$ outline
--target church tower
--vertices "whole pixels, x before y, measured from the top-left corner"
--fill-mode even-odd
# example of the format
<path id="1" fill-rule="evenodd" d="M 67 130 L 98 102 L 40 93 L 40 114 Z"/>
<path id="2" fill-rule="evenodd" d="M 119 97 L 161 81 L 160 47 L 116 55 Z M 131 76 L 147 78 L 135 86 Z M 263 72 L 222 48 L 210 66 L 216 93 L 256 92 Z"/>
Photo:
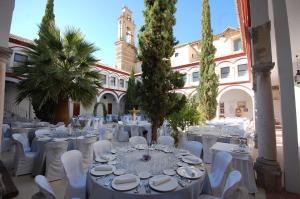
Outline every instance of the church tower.
<path id="1" fill-rule="evenodd" d="M 125 71 L 130 72 L 132 68 L 135 64 L 137 61 L 137 50 L 136 50 L 134 41 L 135 39 L 135 25 L 133 20 L 132 19 L 132 13 L 126 6 L 122 9 L 122 13 L 121 15 L 118 19 L 118 39 L 115 43 L 116 49 L 116 65 L 118 69 L 121 69 Z"/>

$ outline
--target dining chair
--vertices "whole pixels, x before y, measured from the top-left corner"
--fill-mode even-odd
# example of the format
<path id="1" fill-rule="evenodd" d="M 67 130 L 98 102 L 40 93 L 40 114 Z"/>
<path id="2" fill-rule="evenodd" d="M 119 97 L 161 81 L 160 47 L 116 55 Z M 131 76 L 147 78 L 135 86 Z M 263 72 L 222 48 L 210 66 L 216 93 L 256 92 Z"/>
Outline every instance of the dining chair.
<path id="1" fill-rule="evenodd" d="M 182 148 L 187 150 L 191 152 L 194 155 L 200 158 L 201 156 L 203 147 L 201 143 L 197 141 L 184 141 L 183 144 Z"/>
<path id="2" fill-rule="evenodd" d="M 170 136 L 159 136 L 157 140 L 157 143 L 162 145 L 173 146 L 174 146 L 175 142 L 174 138 Z"/>
<path id="3" fill-rule="evenodd" d="M 217 141 L 217 137 L 215 135 L 209 134 L 204 134 L 202 135 L 203 151 L 203 159 L 205 163 L 212 163 L 212 160 L 213 156 L 212 158 L 213 155 L 210 149 Z"/>
<path id="4" fill-rule="evenodd" d="M 208 175 L 212 190 L 214 196 L 219 196 L 223 193 L 222 192 L 225 182 L 226 173 L 228 173 L 229 168 L 232 161 L 232 156 L 230 153 L 222 151 L 220 151 L 215 154 L 212 166 L 211 171 Z"/>
<path id="5" fill-rule="evenodd" d="M 56 199 L 56 196 L 51 185 L 49 183 L 46 177 L 41 175 L 37 175 L 34 179 L 34 180 L 37 185 L 39 189 L 39 192 L 35 193 L 31 198 L 32 199 Z"/>
<path id="6" fill-rule="evenodd" d="M 30 149 L 28 141 L 26 137 L 22 134 L 17 134 L 17 133 L 12 135 L 15 144 L 16 150 L 16 152 L 14 160 L 14 174 L 17 176 L 32 173 L 34 158 L 36 157 L 36 153 L 35 152 L 31 152 Z M 25 151 L 24 147 L 24 143 L 28 144 L 28 145 L 29 146 L 25 145 L 27 148 Z"/>
<path id="7" fill-rule="evenodd" d="M 236 199 L 241 198 L 241 199 L 245 197 L 237 197 L 238 188 L 242 177 L 240 172 L 236 170 L 230 172 L 226 180 L 226 183 L 223 191 L 221 197 L 217 197 L 209 195 L 199 195 L 201 196 L 197 199 L 231 199 L 235 198 Z"/>
<path id="8" fill-rule="evenodd" d="M 38 137 L 46 135 L 50 133 L 50 129 L 48 128 L 42 128 L 44 129 L 39 129 L 35 131 L 35 136 Z"/>
<path id="9" fill-rule="evenodd" d="M 130 131 L 131 129 L 130 134 L 131 132 L 131 137 L 135 136 L 139 136 L 139 126 L 137 125 L 131 125 Z"/>
<path id="10" fill-rule="evenodd" d="M 77 147 L 80 152 L 81 152 L 83 160 L 83 167 L 84 171 L 87 171 L 93 159 L 93 144 L 97 141 L 97 137 L 88 137 L 90 138 L 77 139 Z"/>
<path id="11" fill-rule="evenodd" d="M 117 136 L 116 136 L 118 141 L 121 142 L 128 142 L 129 140 L 129 134 L 127 130 L 126 132 L 124 125 L 118 125 L 118 129 Z"/>
<path id="12" fill-rule="evenodd" d="M 64 153 L 61 157 L 61 159 L 63 166 L 67 179 L 67 185 L 64 199 L 78 198 L 85 199 L 86 197 L 86 174 L 83 169 L 82 162 L 82 155 L 80 151 L 76 150 L 72 150 Z"/>
<path id="13" fill-rule="evenodd" d="M 12 142 L 12 140 L 10 134 L 10 126 L 7 124 L 2 124 L 2 141 L 1 148 L 2 152 L 7 152 L 11 150 Z"/>
<path id="14" fill-rule="evenodd" d="M 96 142 L 93 145 L 93 149 L 95 157 L 96 158 L 102 158 L 100 157 L 106 153 L 110 153 L 111 151 L 112 145 L 111 147 L 111 142 L 107 140 L 100 140 Z"/>
<path id="15" fill-rule="evenodd" d="M 138 144 L 143 144 L 147 145 L 147 141 L 144 137 L 140 136 L 134 136 L 130 138 L 129 141 L 130 145 L 133 146 L 137 145 Z"/>
<path id="16" fill-rule="evenodd" d="M 46 147 L 46 170 L 45 174 L 46 178 L 50 181 L 53 181 L 62 179 L 63 170 L 63 166 L 61 160 L 61 158 L 62 154 L 66 152 L 68 147 L 68 141 L 57 141 L 53 142 L 48 142 L 45 147 Z"/>

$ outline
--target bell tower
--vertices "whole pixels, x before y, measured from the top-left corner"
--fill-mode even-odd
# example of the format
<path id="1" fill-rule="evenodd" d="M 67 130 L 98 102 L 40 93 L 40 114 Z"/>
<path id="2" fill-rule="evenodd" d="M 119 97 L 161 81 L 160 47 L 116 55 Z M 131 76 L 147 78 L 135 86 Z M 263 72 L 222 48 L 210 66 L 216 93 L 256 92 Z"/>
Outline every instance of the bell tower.
<path id="1" fill-rule="evenodd" d="M 118 69 L 121 69 L 125 71 L 130 72 L 132 68 L 135 64 L 137 61 L 137 52 L 135 46 L 134 39 L 135 41 L 135 25 L 133 20 L 132 19 L 132 13 L 128 8 L 126 5 L 122 10 L 122 14 L 121 15 L 118 19 L 118 39 L 115 43 L 116 49 L 116 65 Z"/>

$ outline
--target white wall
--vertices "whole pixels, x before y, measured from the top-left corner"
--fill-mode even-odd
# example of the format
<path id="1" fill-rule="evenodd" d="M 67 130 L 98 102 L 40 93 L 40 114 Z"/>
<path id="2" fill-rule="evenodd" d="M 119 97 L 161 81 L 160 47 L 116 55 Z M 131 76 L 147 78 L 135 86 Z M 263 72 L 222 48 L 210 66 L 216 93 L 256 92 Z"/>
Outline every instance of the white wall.
<path id="1" fill-rule="evenodd" d="M 0 9 L 1 7 L 0 16 L 0 46 L 4 47 L 8 47 L 8 43 L 7 42 L 9 39 L 9 34 L 11 22 L 12 16 L 12 11 L 14 8 L 15 1 L 13 0 L 1 0 L 0 3 Z"/>

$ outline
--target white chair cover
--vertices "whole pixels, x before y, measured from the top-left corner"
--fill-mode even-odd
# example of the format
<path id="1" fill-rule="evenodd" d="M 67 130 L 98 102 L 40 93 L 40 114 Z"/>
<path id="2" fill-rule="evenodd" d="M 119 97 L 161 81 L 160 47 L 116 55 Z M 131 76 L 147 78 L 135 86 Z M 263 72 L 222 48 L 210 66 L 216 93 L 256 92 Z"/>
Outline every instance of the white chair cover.
<path id="1" fill-rule="evenodd" d="M 119 142 L 128 142 L 129 140 L 129 133 L 126 131 L 125 130 L 123 125 L 119 125 L 118 130 L 118 134 L 117 138 Z"/>
<path id="2" fill-rule="evenodd" d="M 35 131 L 35 136 L 38 137 L 46 135 L 50 133 L 50 129 L 46 128 L 42 129 L 39 129 Z"/>
<path id="3" fill-rule="evenodd" d="M 102 140 L 95 142 L 93 145 L 94 154 L 96 158 L 100 158 L 103 154 L 108 153 L 112 152 L 111 151 L 111 142 L 107 140 Z"/>
<path id="4" fill-rule="evenodd" d="M 3 124 L 2 127 L 2 142 L 1 149 L 2 147 L 2 152 L 6 152 L 10 150 L 12 145 L 12 141 L 10 137 L 5 137 L 5 135 L 9 132 L 10 126 L 7 124 Z"/>
<path id="5" fill-rule="evenodd" d="M 46 144 L 46 170 L 45 174 L 46 178 L 50 181 L 54 181 L 57 180 L 62 179 L 63 169 L 62 163 L 60 157 L 61 159 L 62 154 L 66 152 L 68 147 L 68 142 L 66 141 L 56 141 L 54 142 L 50 142 Z"/>
<path id="6" fill-rule="evenodd" d="M 131 125 L 131 137 L 135 136 L 139 136 L 139 126 L 137 125 Z"/>
<path id="7" fill-rule="evenodd" d="M 23 133 L 16 133 L 12 135 L 13 139 L 19 141 L 22 145 L 24 152 L 29 152 L 31 151 L 29 143 L 27 136 L 27 134 Z"/>
<path id="8" fill-rule="evenodd" d="M 186 141 L 183 143 L 183 147 L 182 148 L 187 150 L 191 152 L 194 155 L 200 158 L 201 156 L 203 147 L 201 143 L 197 141 Z"/>
<path id="9" fill-rule="evenodd" d="M 97 138 L 95 137 L 91 137 L 89 138 L 77 139 L 77 146 L 79 151 L 81 152 L 83 160 L 83 167 L 84 171 L 86 171 L 88 170 L 91 163 L 93 159 L 93 145 L 97 140 Z"/>
<path id="10" fill-rule="evenodd" d="M 129 141 L 130 145 L 133 146 L 137 145 L 138 144 L 146 144 L 147 146 L 147 141 L 144 137 L 140 136 L 134 136 L 130 138 Z"/>
<path id="11" fill-rule="evenodd" d="M 175 141 L 173 137 L 169 136 L 160 136 L 159 138 L 158 136 L 157 142 L 158 144 L 170 146 L 174 146 Z"/>
<path id="12" fill-rule="evenodd" d="M 211 186 L 213 193 L 213 195 L 217 196 L 221 196 L 222 192 L 225 182 L 225 174 L 230 165 L 232 161 L 232 155 L 226 152 L 220 151 L 215 154 L 214 160 L 212 166 L 211 172 L 208 175 Z"/>
<path id="13" fill-rule="evenodd" d="M 31 199 L 56 199 L 56 196 L 53 190 L 53 189 L 46 178 L 45 177 L 41 175 L 37 175 L 34 180 L 35 180 L 35 182 L 39 188 L 39 192 L 33 195 Z"/>
<path id="14" fill-rule="evenodd" d="M 64 199 L 78 198 L 85 199 L 86 197 L 86 175 L 84 172 L 82 165 L 82 156 L 80 151 L 76 150 L 66 151 L 61 157 L 61 160 L 63 164 L 64 170 L 68 180 Z"/>
<path id="15" fill-rule="evenodd" d="M 101 126 L 100 128 L 99 126 L 99 140 L 103 140 L 105 136 L 106 131 L 106 127 L 105 126 Z"/>
<path id="16" fill-rule="evenodd" d="M 14 174 L 17 176 L 31 173 L 32 172 L 34 159 L 36 155 L 36 153 L 32 152 L 24 151 L 22 142 L 24 138 L 22 134 L 12 134 L 14 141 L 15 139 L 16 152 L 14 160 Z"/>
<path id="17" fill-rule="evenodd" d="M 204 134 L 202 135 L 203 151 L 203 159 L 205 163 L 212 163 L 212 159 L 213 157 L 212 158 L 213 155 L 210 149 L 210 147 L 212 147 L 217 141 L 217 137 L 215 135 L 209 134 Z"/>

